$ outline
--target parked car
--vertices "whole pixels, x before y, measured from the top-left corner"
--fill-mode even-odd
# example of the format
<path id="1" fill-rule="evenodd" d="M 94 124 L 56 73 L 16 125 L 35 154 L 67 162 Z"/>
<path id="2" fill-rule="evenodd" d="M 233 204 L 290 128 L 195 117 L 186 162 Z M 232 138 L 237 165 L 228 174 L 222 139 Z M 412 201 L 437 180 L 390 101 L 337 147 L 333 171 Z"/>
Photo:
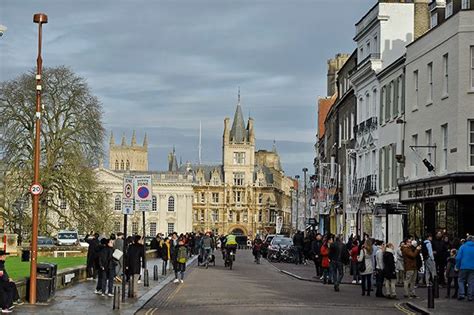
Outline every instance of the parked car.
<path id="1" fill-rule="evenodd" d="M 38 243 L 37 243 L 39 248 L 44 248 L 53 247 L 55 246 L 55 242 L 52 238 L 44 236 L 38 236 Z"/>
<path id="2" fill-rule="evenodd" d="M 296 263 L 296 251 L 294 250 L 293 241 L 291 238 L 285 237 L 279 238 L 273 238 L 268 248 L 268 252 L 267 256 L 269 261 Z"/>
<path id="3" fill-rule="evenodd" d="M 70 246 L 79 245 L 79 239 L 78 232 L 76 231 L 60 231 L 57 236 L 57 242 L 58 246 Z"/>
<path id="4" fill-rule="evenodd" d="M 267 258 L 268 248 L 268 247 L 274 238 L 280 238 L 284 237 L 284 235 L 274 234 L 268 234 L 265 238 L 264 242 L 263 242 L 261 250 L 262 256 L 262 257 Z"/>

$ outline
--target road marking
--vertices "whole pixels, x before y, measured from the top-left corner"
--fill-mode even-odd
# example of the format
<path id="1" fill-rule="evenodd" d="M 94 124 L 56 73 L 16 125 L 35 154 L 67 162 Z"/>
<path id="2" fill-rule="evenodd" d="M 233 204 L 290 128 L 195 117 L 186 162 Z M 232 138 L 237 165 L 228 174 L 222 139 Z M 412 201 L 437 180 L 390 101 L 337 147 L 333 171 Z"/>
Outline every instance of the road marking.
<path id="1" fill-rule="evenodd" d="M 407 309 L 403 306 L 402 307 L 402 303 L 397 303 L 393 305 L 400 311 L 408 315 L 415 315 L 418 314 Z"/>

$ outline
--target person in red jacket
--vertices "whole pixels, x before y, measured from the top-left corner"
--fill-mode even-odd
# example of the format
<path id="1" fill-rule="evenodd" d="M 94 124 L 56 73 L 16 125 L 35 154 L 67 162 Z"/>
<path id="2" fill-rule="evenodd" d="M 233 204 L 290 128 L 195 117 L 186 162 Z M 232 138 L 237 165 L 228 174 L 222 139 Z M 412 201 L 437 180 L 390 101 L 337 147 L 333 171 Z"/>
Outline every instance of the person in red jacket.
<path id="1" fill-rule="evenodd" d="M 352 283 L 354 284 L 361 283 L 361 279 L 358 267 L 359 246 L 359 245 L 357 240 L 354 240 L 350 251 L 351 261 L 350 263 L 352 275 L 353 275 L 353 279 Z"/>
<path id="2" fill-rule="evenodd" d="M 329 250 L 327 240 L 324 240 L 323 244 L 321 248 L 321 253 L 320 251 L 322 258 L 321 265 L 323 272 L 323 282 L 324 284 L 328 283 L 329 273 L 329 269 L 330 261 L 328 255 L 329 257 Z M 329 278 L 329 283 L 331 282 Z"/>

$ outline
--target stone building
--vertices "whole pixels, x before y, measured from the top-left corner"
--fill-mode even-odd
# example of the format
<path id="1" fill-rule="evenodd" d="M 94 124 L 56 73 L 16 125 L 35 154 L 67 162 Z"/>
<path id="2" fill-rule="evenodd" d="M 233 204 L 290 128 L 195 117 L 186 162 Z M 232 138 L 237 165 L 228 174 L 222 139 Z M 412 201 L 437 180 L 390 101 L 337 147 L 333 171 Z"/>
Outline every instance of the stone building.
<path id="1" fill-rule="evenodd" d="M 109 169 L 117 171 L 148 171 L 148 144 L 147 135 L 144 136 L 143 145 L 137 145 L 135 130 L 133 132 L 130 145 L 126 144 L 125 135 L 123 135 L 120 145 L 115 144 L 113 133 L 111 135 L 109 145 Z"/>
<path id="2" fill-rule="evenodd" d="M 255 141 L 254 120 L 250 117 L 245 125 L 239 98 L 232 125 L 229 118 L 224 118 L 224 126 L 222 150 L 222 165 L 187 165 L 182 167 L 183 171 L 189 171 L 194 174 L 196 185 L 194 189 L 193 218 L 193 230 L 197 232 L 211 230 L 219 234 L 226 234 L 232 232 L 253 237 L 257 234 L 275 233 L 276 222 L 280 216 L 283 220 L 282 233 L 288 233 L 290 229 L 291 215 L 291 189 L 293 182 L 289 177 L 285 176 L 280 163 L 280 159 L 275 147 L 270 151 L 263 150 L 255 151 Z"/>

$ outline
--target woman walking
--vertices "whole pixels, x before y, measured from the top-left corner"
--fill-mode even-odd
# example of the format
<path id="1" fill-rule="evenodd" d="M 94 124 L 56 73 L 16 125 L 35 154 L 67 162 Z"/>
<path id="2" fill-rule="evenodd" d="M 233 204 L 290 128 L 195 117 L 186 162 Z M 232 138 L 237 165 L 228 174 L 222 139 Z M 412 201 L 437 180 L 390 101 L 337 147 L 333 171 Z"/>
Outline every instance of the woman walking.
<path id="1" fill-rule="evenodd" d="M 371 283 L 373 272 L 373 251 L 371 239 L 367 238 L 362 248 L 358 257 L 359 267 L 360 274 L 362 278 L 362 296 L 370 296 L 371 287 Z"/>

